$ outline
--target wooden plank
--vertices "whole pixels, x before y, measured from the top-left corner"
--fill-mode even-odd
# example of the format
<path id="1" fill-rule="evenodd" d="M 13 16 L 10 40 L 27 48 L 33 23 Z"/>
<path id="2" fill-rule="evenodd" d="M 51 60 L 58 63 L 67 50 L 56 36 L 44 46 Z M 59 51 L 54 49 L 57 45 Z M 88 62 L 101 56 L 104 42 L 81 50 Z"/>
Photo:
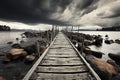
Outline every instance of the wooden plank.
<path id="1" fill-rule="evenodd" d="M 50 74 L 42 73 L 38 73 L 38 78 L 37 76 L 36 80 L 95 80 L 89 73 L 85 73 L 75 74 Z"/>
<path id="2" fill-rule="evenodd" d="M 65 54 L 63 53 L 71 54 L 75 54 L 76 56 L 76 52 L 74 50 L 67 48 L 62 48 L 58 49 L 50 49 L 48 52 L 48 54 L 56 54 L 60 53 Z"/>
<path id="3" fill-rule="evenodd" d="M 63 72 L 68 73 L 77 73 L 88 72 L 88 70 L 85 65 L 80 65 L 82 66 L 54 66 L 56 67 L 52 66 L 38 66 L 37 68 L 37 72 L 48 72 L 55 73 L 53 72 L 59 73 Z"/>
<path id="4" fill-rule="evenodd" d="M 59 60 L 43 60 L 41 64 L 45 65 L 43 64 L 50 65 L 71 65 L 78 64 L 76 65 L 80 64 L 84 64 L 83 63 L 82 61 L 75 60 L 77 61 L 71 60 L 65 60 L 67 59 L 63 60 L 65 59 L 61 59 Z"/>
<path id="5" fill-rule="evenodd" d="M 78 57 L 45 57 L 44 60 L 48 59 L 49 60 L 58 60 L 62 59 L 71 60 L 76 60 L 80 61 L 81 59 Z"/>
<path id="6" fill-rule="evenodd" d="M 61 45 L 63 44 L 55 45 L 55 44 L 50 47 L 52 48 L 62 47 L 65 48 L 73 48 L 70 44 L 66 45 Z"/>
<path id="7" fill-rule="evenodd" d="M 76 55 L 72 55 L 68 54 L 60 55 L 62 54 L 54 55 L 56 54 L 51 55 L 47 54 L 46 57 L 59 57 L 60 59 L 60 57 L 64 58 L 71 57 L 79 57 Z"/>

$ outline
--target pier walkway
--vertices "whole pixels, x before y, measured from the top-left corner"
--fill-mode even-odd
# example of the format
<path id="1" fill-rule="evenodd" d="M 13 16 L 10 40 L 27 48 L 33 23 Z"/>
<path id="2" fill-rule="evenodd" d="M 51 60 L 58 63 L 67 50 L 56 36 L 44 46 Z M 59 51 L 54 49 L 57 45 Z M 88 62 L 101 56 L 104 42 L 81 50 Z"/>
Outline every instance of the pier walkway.
<path id="1" fill-rule="evenodd" d="M 38 60 L 29 71 L 25 76 L 23 79 L 24 80 L 102 80 L 99 77 L 86 61 L 76 49 L 67 37 L 61 32 L 59 32 L 57 36 L 55 38 L 51 44 Z"/>

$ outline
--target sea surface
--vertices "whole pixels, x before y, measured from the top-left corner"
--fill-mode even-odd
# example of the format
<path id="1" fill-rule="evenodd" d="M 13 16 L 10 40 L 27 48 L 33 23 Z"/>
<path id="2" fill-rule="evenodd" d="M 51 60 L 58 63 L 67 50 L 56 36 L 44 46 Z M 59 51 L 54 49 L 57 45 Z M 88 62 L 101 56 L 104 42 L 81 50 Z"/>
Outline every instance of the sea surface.
<path id="1" fill-rule="evenodd" d="M 17 42 L 16 39 L 17 38 L 21 39 L 21 33 L 22 35 L 23 31 L 10 31 L 6 32 L 8 31 L 2 31 L 4 32 L 0 32 L 0 48 L 4 47 L 9 44 L 6 43 L 13 41 L 11 42 L 16 43 Z"/>
<path id="2" fill-rule="evenodd" d="M 120 44 L 115 43 L 109 44 L 104 43 L 104 40 L 102 46 L 98 47 L 97 47 L 93 45 L 94 46 L 89 46 L 92 50 L 96 51 L 100 51 L 104 53 L 106 55 L 103 55 L 102 59 L 106 61 L 111 58 L 108 57 L 108 53 L 114 53 L 115 54 L 120 52 Z M 83 33 L 93 35 L 101 35 L 105 41 L 105 35 L 108 35 L 109 37 L 109 39 L 115 40 L 116 39 L 120 39 L 120 31 L 79 31 L 79 33 Z"/>
<path id="3" fill-rule="evenodd" d="M 6 80 L 21 80 L 21 78 L 25 75 L 32 65 L 33 64 L 29 64 L 29 65 L 24 63 L 24 61 L 20 60 L 12 62 L 5 64 L 3 64 L 4 56 L 0 56 L 0 76 L 4 77 Z M 17 43 L 18 41 L 16 41 L 16 38 L 19 38 L 19 42 L 21 39 L 22 41 L 21 34 L 24 32 L 20 31 L 12 31 L 14 32 L 10 31 L 12 32 L 0 32 L 0 47 L 0 54 L 3 54 L 3 52 L 2 53 L 1 50 L 2 52 L 4 48 L 5 48 L 10 46 L 11 45 L 6 43 L 10 42 Z"/>

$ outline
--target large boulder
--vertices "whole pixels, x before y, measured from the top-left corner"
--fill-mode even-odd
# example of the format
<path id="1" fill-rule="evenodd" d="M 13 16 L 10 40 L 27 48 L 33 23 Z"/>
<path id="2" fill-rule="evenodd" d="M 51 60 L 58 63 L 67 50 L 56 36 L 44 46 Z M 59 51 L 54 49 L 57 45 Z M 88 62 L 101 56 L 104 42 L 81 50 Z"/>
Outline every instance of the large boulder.
<path id="1" fill-rule="evenodd" d="M 120 52 L 118 53 L 114 54 L 116 53 L 109 53 L 108 56 L 117 63 L 120 64 Z"/>
<path id="2" fill-rule="evenodd" d="M 29 63 L 34 61 L 35 60 L 35 56 L 33 55 L 27 55 L 25 58 L 25 62 Z"/>
<path id="3" fill-rule="evenodd" d="M 119 44 L 120 44 L 120 39 L 116 39 L 115 42 Z"/>
<path id="4" fill-rule="evenodd" d="M 101 46 L 103 41 L 103 38 L 99 35 L 97 36 L 95 36 L 94 40 L 95 38 L 95 40 L 93 44 L 97 46 Z"/>
<path id="5" fill-rule="evenodd" d="M 111 44 L 115 42 L 112 40 L 107 40 L 107 39 L 104 41 L 106 44 Z"/>
<path id="6" fill-rule="evenodd" d="M 7 80 L 5 78 L 0 76 L 0 80 Z"/>
<path id="7" fill-rule="evenodd" d="M 93 41 L 89 40 L 84 40 L 84 44 L 85 46 L 89 46 L 93 44 Z"/>
<path id="8" fill-rule="evenodd" d="M 98 72 L 99 77 L 100 75 L 101 80 L 111 80 L 112 78 L 113 77 L 117 75 L 117 71 L 116 71 L 115 67 L 108 63 L 99 59 L 94 57 L 95 56 L 86 56 L 87 61 L 89 62 L 92 67 L 96 72 L 97 74 Z"/>
<path id="9" fill-rule="evenodd" d="M 20 49 L 14 48 L 10 50 L 7 52 L 7 57 L 12 60 L 13 60 L 25 57 L 27 54 L 26 50 L 25 52 L 24 49 Z"/>
<path id="10" fill-rule="evenodd" d="M 21 48 L 21 45 L 17 43 L 14 44 L 10 47 L 15 48 Z"/>
<path id="11" fill-rule="evenodd" d="M 98 58 L 102 58 L 102 55 L 104 55 L 104 53 L 98 51 L 94 51 L 89 48 L 85 48 L 84 47 L 83 52 L 88 55 L 92 55 Z"/>
<path id="12" fill-rule="evenodd" d="M 34 45 L 31 45 L 24 47 L 24 49 L 29 55 L 33 53 L 36 53 L 37 50 L 36 45 L 32 44 Z"/>

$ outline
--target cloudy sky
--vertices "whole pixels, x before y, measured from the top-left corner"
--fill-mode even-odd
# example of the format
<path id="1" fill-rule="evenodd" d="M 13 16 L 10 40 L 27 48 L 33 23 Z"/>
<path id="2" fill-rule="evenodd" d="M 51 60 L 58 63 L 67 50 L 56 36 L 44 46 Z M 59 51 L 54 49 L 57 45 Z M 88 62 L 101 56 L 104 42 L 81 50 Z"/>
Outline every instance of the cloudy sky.
<path id="1" fill-rule="evenodd" d="M 83 27 L 81 28 L 93 28 L 106 27 L 116 25 L 120 25 L 120 0 L 1 0 L 0 3 L 0 25 L 5 25 L 3 24 L 9 25 L 13 28 L 17 28 L 19 29 L 23 28 L 28 29 L 26 28 L 39 29 L 47 29 L 52 26 L 48 24 L 65 25 L 79 25 Z"/>

